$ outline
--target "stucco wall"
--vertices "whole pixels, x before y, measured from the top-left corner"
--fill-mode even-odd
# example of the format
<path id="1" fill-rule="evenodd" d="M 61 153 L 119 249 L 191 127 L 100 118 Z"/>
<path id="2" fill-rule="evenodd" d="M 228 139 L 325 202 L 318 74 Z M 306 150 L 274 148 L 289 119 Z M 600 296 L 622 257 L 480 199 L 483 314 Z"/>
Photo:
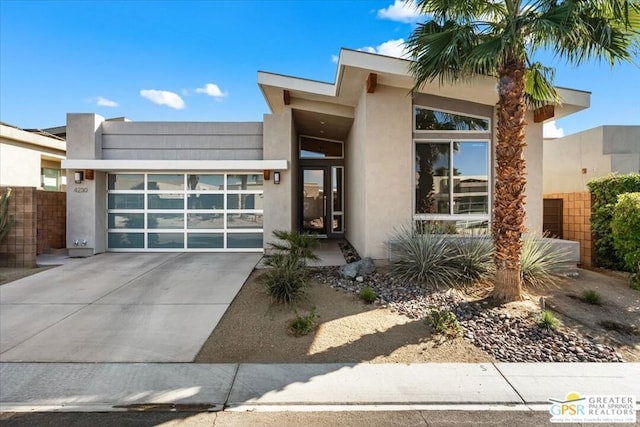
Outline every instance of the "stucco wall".
<path id="1" fill-rule="evenodd" d="M 361 255 L 365 255 L 367 238 L 367 226 L 366 205 L 367 197 L 366 178 L 367 168 L 366 153 L 367 131 L 367 117 L 366 113 L 367 95 L 366 91 L 363 87 L 355 113 L 354 120 L 349 135 L 345 144 L 345 211 L 346 237 L 354 247 Z"/>
<path id="2" fill-rule="evenodd" d="M 259 122 L 129 122 L 105 121 L 101 126 L 102 140 L 102 159 L 165 160 L 261 160 L 263 156 L 262 148 L 263 140 L 263 124 Z"/>
<path id="3" fill-rule="evenodd" d="M 543 184 L 542 180 L 543 168 L 543 128 L 542 123 L 534 123 L 533 114 L 530 110 L 526 116 L 526 120 L 527 124 L 525 134 L 527 145 L 524 151 L 524 156 L 526 161 L 527 181 L 525 193 L 526 197 L 525 202 L 525 225 L 527 232 L 535 234 L 542 233 L 543 227 Z"/>
<path id="4" fill-rule="evenodd" d="M 607 175 L 613 171 L 622 174 L 632 172 L 640 172 L 640 126 L 601 126 L 553 140 L 547 140 L 544 144 L 544 163 L 543 167 L 544 181 L 544 193 L 570 193 L 587 191 L 587 183 L 590 179 Z"/>
<path id="5" fill-rule="evenodd" d="M 388 257 L 387 243 L 395 227 L 409 222 L 412 217 L 413 161 L 412 136 L 412 100 L 406 89 L 394 88 L 378 84 L 375 93 L 367 94 L 366 109 L 367 113 L 366 128 L 366 174 L 364 178 L 366 183 L 366 199 L 363 208 L 365 212 L 367 238 L 365 246 L 364 255 L 379 259 Z"/>
<path id="6" fill-rule="evenodd" d="M 295 213 L 295 186 L 294 173 L 295 169 L 291 169 L 293 137 L 293 128 L 291 111 L 289 107 L 281 114 L 272 114 L 264 115 L 264 160 L 283 159 L 289 160 L 290 169 L 286 171 L 280 171 L 281 177 L 280 184 L 274 184 L 272 175 L 269 181 L 265 180 L 264 185 L 264 240 L 265 244 L 270 241 L 274 230 L 291 230 Z"/>
<path id="7" fill-rule="evenodd" d="M 41 174 L 40 167 L 41 155 L 38 151 L 31 149 L 10 144 L 4 140 L 0 140 L 0 185 L 12 186 L 41 187 Z"/>

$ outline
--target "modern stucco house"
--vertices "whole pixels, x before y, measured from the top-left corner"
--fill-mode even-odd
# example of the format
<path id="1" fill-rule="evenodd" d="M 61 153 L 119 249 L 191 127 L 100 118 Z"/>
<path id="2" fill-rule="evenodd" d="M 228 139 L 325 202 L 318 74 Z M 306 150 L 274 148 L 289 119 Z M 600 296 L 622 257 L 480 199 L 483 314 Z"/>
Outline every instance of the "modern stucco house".
<path id="1" fill-rule="evenodd" d="M 330 237 L 346 237 L 363 256 L 387 258 L 387 242 L 395 227 L 416 219 L 437 221 L 459 231 L 472 227 L 486 227 L 491 220 L 495 127 L 496 81 L 492 78 L 479 78 L 453 85 L 428 84 L 412 95 L 413 80 L 406 60 L 342 49 L 334 84 L 263 72 L 258 72 L 258 84 L 271 110 L 260 123 L 189 123 L 106 121 L 95 114 L 69 114 L 67 121 L 67 159 L 62 165 L 68 169 L 68 247 L 71 256 L 84 256 L 106 251 L 261 251 L 275 229 L 302 229 Z M 527 228 L 532 231 L 542 231 L 542 124 L 551 114 L 540 118 L 528 111 L 526 158 L 529 176 L 527 191 Z M 590 93 L 559 88 L 564 103 L 555 107 L 555 119 L 589 107 Z"/>
<path id="2" fill-rule="evenodd" d="M 567 193 L 587 191 L 587 181 L 614 173 L 624 174 L 632 172 L 640 173 L 640 126 L 613 126 L 609 125 L 597 127 L 555 139 L 545 140 L 543 157 L 544 193 Z"/>
<path id="3" fill-rule="evenodd" d="M 0 186 L 27 187 L 34 187 L 52 191 L 64 191 L 66 185 L 64 173 L 61 169 L 61 160 L 65 158 L 66 148 L 66 143 L 64 139 L 45 130 L 25 130 L 0 122 Z"/>

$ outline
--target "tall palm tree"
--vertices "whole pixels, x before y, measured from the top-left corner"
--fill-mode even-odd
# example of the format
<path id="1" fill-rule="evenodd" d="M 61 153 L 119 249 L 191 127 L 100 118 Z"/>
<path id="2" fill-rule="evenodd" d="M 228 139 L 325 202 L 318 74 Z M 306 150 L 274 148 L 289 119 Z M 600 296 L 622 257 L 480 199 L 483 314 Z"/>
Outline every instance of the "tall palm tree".
<path id="1" fill-rule="evenodd" d="M 407 41 L 407 48 L 412 60 L 410 68 L 415 78 L 414 91 L 418 91 L 423 84 L 438 79 L 440 84 L 453 82 L 479 75 L 492 76 L 497 79 L 498 102 L 496 108 L 496 176 L 492 231 L 495 247 L 496 278 L 493 296 L 500 301 L 522 300 L 522 285 L 520 267 L 524 227 L 524 194 L 526 181 L 525 162 L 522 155 L 525 144 L 525 115 L 527 108 L 538 108 L 560 101 L 552 85 L 554 70 L 532 60 L 538 50 L 546 50 L 576 66 L 592 59 L 607 59 L 612 65 L 624 61 L 632 62 L 640 47 L 640 0 L 417 0 L 417 8 L 427 16 L 427 21 L 417 26 Z"/>

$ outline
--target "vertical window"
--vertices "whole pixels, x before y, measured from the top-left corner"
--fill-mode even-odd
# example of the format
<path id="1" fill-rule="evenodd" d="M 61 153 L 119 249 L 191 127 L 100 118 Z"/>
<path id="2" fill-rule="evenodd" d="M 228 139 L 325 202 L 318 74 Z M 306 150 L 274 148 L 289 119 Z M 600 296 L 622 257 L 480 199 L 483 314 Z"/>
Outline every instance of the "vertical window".
<path id="1" fill-rule="evenodd" d="M 458 140 L 444 141 L 416 141 L 415 150 L 415 212 L 416 219 L 471 219 L 488 221 L 490 212 L 489 193 L 489 141 Z"/>

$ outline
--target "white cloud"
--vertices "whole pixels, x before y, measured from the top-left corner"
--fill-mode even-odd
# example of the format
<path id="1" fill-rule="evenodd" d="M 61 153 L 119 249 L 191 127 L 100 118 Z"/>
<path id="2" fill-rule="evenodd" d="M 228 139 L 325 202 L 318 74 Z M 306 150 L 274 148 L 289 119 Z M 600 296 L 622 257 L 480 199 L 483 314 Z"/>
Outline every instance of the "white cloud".
<path id="1" fill-rule="evenodd" d="M 387 41 L 375 47 L 370 46 L 361 48 L 360 50 L 366 52 L 379 54 L 389 56 L 401 58 L 406 58 L 407 54 L 405 50 L 404 39 L 400 38 L 401 39 L 391 40 Z"/>
<path id="2" fill-rule="evenodd" d="M 223 93 L 217 84 L 211 83 L 206 83 L 205 87 L 195 89 L 196 93 L 207 94 L 205 95 L 213 97 L 219 100 L 224 97 L 228 95 L 227 91 Z"/>
<path id="3" fill-rule="evenodd" d="M 339 59 L 339 56 L 334 54 L 332 54 L 331 57 L 331 61 L 334 63 L 338 63 Z"/>
<path id="4" fill-rule="evenodd" d="M 414 0 L 409 2 L 402 0 L 394 0 L 393 4 L 386 8 L 378 10 L 377 17 L 383 19 L 387 19 L 404 23 L 415 23 L 424 17 L 419 11 Z"/>
<path id="5" fill-rule="evenodd" d="M 173 92 L 161 90 L 149 89 L 145 89 L 140 91 L 140 95 L 145 98 L 156 104 L 161 105 L 165 105 L 175 109 L 185 109 L 185 104 L 182 98 L 177 94 Z"/>
<path id="6" fill-rule="evenodd" d="M 100 106 L 109 107 L 118 107 L 119 105 L 117 102 L 110 100 L 100 96 L 99 96 L 94 99 L 96 103 L 96 105 Z"/>
<path id="7" fill-rule="evenodd" d="M 564 136 L 564 132 L 563 128 L 558 128 L 555 121 L 551 121 L 543 124 L 543 137 L 546 138 L 559 138 Z"/>

